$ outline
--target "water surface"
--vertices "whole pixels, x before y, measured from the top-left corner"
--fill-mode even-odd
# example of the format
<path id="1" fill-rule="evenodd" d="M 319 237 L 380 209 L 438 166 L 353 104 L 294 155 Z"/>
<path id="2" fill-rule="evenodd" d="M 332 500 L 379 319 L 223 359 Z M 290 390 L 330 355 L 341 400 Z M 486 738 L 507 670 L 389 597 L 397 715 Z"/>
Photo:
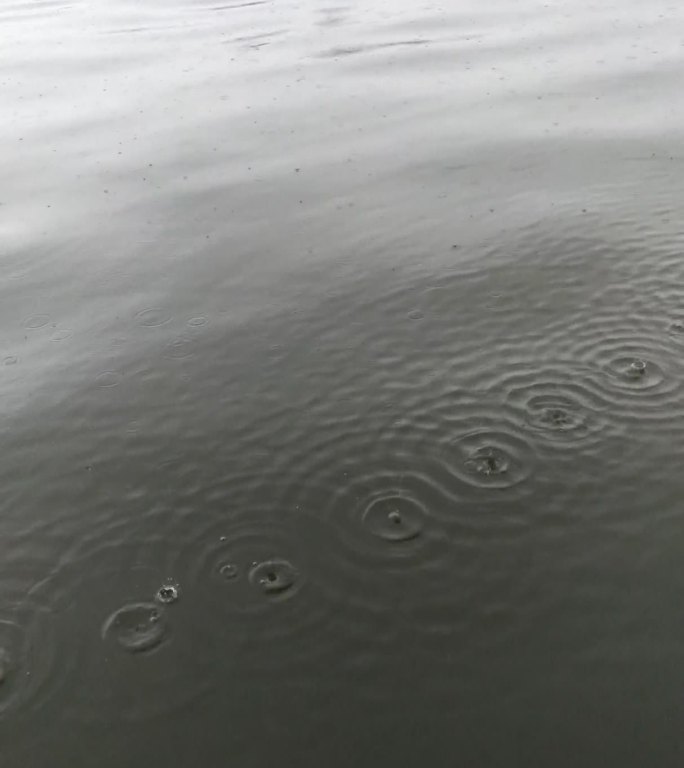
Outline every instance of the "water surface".
<path id="1" fill-rule="evenodd" d="M 12 0 L 0 9 L 3 175 L 0 197 L 0 479 L 0 738 L 3 768 L 266 766 L 678 766 L 682 764 L 683 576 L 684 293 L 681 70 L 684 63 L 684 11 L 672 4 L 513 1 L 430 3 L 181 0 L 107 3 Z"/>

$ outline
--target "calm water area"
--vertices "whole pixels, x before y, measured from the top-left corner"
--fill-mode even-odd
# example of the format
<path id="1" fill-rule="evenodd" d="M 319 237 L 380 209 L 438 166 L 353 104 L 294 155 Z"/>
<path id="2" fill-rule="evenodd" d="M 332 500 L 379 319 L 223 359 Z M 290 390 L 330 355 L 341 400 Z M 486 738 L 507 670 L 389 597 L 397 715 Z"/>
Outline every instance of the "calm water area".
<path id="1" fill-rule="evenodd" d="M 502 0 L 411 3 L 401 0 L 3 0 L 0 11 L 0 768 L 456 768 L 680 768 L 684 757 L 684 5 L 660 0 Z"/>

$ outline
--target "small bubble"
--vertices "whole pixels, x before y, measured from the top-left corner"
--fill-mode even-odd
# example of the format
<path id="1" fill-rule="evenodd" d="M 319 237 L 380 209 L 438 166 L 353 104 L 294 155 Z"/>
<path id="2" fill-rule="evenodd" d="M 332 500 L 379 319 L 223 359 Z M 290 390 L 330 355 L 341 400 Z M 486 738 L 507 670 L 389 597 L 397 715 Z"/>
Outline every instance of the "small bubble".
<path id="1" fill-rule="evenodd" d="M 165 604 L 171 604 L 177 601 L 179 597 L 179 591 L 176 585 L 169 583 L 159 588 L 156 595 L 158 602 Z"/>
<path id="2" fill-rule="evenodd" d="M 227 580 L 231 580 L 237 577 L 239 570 L 236 564 L 230 563 L 225 563 L 219 567 L 219 573 L 223 578 Z"/>
<path id="3" fill-rule="evenodd" d="M 43 314 L 37 314 L 29 317 L 25 320 L 24 324 L 25 328 L 33 330 L 43 327 L 49 323 L 50 319 L 49 315 Z"/>
<path id="4" fill-rule="evenodd" d="M 171 318 L 170 314 L 163 309 L 154 307 L 143 310 L 137 313 L 136 318 L 139 324 L 145 327 L 157 327 L 165 324 L 169 322 Z"/>
<path id="5" fill-rule="evenodd" d="M 121 375 L 114 371 L 104 371 L 96 377 L 96 383 L 99 388 L 108 388 L 117 386 L 121 379 Z"/>
<path id="6" fill-rule="evenodd" d="M 264 593 L 268 595 L 275 595 L 283 593 L 289 590 L 295 585 L 297 577 L 296 571 L 290 563 L 284 560 L 270 560 L 255 564 L 250 572 L 249 577 L 252 584 L 261 588 Z"/>
<path id="7" fill-rule="evenodd" d="M 105 622 L 102 629 L 102 637 L 106 640 L 113 640 L 124 650 L 130 653 L 137 653 L 149 651 L 158 646 L 164 639 L 167 633 L 167 627 L 159 606 L 153 603 L 135 603 L 124 606 L 113 613 Z"/>

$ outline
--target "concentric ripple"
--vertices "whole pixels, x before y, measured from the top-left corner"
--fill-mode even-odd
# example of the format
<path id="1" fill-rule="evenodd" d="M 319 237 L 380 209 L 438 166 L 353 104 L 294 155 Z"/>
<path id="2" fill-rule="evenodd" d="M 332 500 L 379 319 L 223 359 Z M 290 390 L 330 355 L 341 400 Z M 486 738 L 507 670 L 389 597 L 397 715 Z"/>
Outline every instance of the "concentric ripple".
<path id="1" fill-rule="evenodd" d="M 116 529 L 110 529 L 113 541 L 96 543 L 92 550 L 83 541 L 72 552 L 67 552 L 51 573 L 33 588 L 29 596 L 31 602 L 42 607 L 50 615 L 53 638 L 50 642 L 62 664 L 64 678 L 61 690 L 61 714 L 77 721 L 113 722 L 117 720 L 144 721 L 184 709 L 208 693 L 216 683 L 217 666 L 209 648 L 194 632 L 198 619 L 189 601 L 179 601 L 167 615 L 166 606 L 171 595 L 165 591 L 164 571 L 141 564 L 142 559 L 154 560 L 151 553 L 129 539 L 113 537 Z M 38 627 L 32 629 L 31 644 L 42 652 L 45 641 Z"/>
<path id="2" fill-rule="evenodd" d="M 648 390 L 660 386 L 665 378 L 664 372 L 658 364 L 642 356 L 635 356 L 623 355 L 610 360 L 606 365 L 606 369 L 609 373 L 615 385 L 629 390 Z"/>
<path id="3" fill-rule="evenodd" d="M 261 562 L 254 565 L 249 573 L 249 581 L 265 595 L 270 596 L 291 596 L 295 594 L 299 579 L 297 569 L 286 560 L 276 559 Z"/>
<path id="4" fill-rule="evenodd" d="M 216 617 L 223 616 L 228 640 L 236 645 L 236 653 L 248 656 L 262 654 L 258 665 L 262 671 L 268 666 L 274 674 L 284 673 L 287 666 L 310 659 L 312 654 L 329 652 L 330 644 L 326 639 L 335 609 L 329 598 L 328 534 L 316 519 L 285 506 L 280 509 L 251 505 L 241 505 L 236 509 L 188 522 L 188 530 L 174 534 L 175 548 L 169 563 L 170 569 L 183 585 L 183 604 L 192 603 L 202 607 L 201 611 Z M 212 628 L 199 625 L 196 629 L 200 634 Z"/>
<path id="5" fill-rule="evenodd" d="M 104 640 L 115 643 L 127 652 L 136 653 L 149 651 L 159 646 L 168 634 L 168 626 L 162 611 L 159 606 L 153 603 L 132 603 L 117 609 L 105 622 L 102 628 L 102 636 Z"/>
<path id="6" fill-rule="evenodd" d="M 28 715 L 46 706 L 56 698 L 63 689 L 65 678 L 64 671 L 69 662 L 57 653 L 48 613 L 36 607 L 29 609 L 26 604 L 13 610 L 6 610 L 0 613 L 0 723 L 6 718 Z M 35 642 L 34 637 L 40 637 L 40 643 Z"/>
<path id="7" fill-rule="evenodd" d="M 394 542 L 402 542 L 411 540 L 419 536 L 424 527 L 427 511 L 421 504 L 407 495 L 392 493 L 372 500 L 366 508 L 363 514 L 363 523 L 367 529 L 380 538 Z"/>
<path id="8" fill-rule="evenodd" d="M 443 446 L 442 460 L 454 476 L 468 485 L 483 489 L 496 489 L 501 490 L 513 487 L 525 481 L 533 470 L 533 452 L 523 436 L 499 429 L 493 426 L 476 427 L 457 436 Z"/>
<path id="9" fill-rule="evenodd" d="M 21 695 L 21 679 L 27 677 L 29 670 L 23 669 L 25 649 L 24 633 L 19 625 L 7 619 L 0 619 L 0 719 L 15 706 Z"/>
<path id="10" fill-rule="evenodd" d="M 569 363 L 557 363 L 554 367 L 514 366 L 502 373 L 495 386 L 507 404 L 518 416 L 525 428 L 534 432 L 537 439 L 547 439 L 559 448 L 592 447 L 606 434 L 620 432 L 619 424 L 610 420 L 606 414 L 606 401 L 592 380 L 597 372 L 586 366 L 579 366 Z"/>

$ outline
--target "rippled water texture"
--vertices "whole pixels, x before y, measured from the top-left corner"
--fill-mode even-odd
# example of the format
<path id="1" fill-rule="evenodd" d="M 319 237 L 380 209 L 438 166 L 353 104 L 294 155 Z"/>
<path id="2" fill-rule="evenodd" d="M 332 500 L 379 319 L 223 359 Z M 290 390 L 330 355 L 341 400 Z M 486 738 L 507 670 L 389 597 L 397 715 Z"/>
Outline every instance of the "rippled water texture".
<path id="1" fill-rule="evenodd" d="M 684 239 L 683 122 L 684 10 L 672 3 L 505 0 L 432 3 L 160 0 L 8 0 L 0 8 L 3 164 L 0 199 L 0 764 L 4 768 L 184 768 L 196 766 L 559 768 L 679 768 L 684 762 L 682 727 L 684 551 Z"/>

